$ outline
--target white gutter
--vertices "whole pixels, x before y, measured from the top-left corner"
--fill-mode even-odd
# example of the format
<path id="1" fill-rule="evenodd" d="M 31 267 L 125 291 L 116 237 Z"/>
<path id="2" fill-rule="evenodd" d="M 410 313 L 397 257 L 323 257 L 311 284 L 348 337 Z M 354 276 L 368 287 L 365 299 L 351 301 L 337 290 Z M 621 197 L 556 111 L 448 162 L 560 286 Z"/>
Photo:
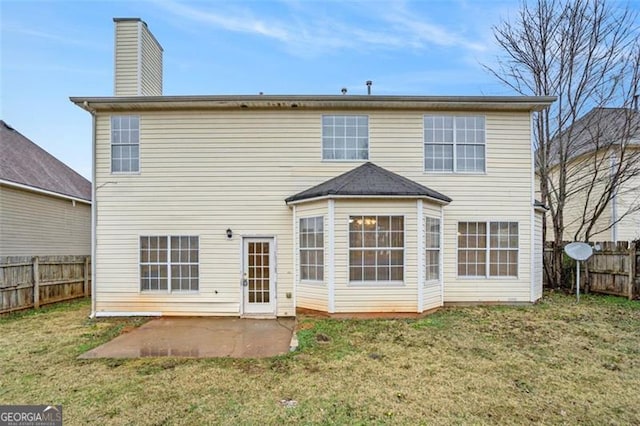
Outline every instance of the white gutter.
<path id="1" fill-rule="evenodd" d="M 617 187 L 613 188 L 613 192 L 611 202 L 611 225 L 612 223 L 611 232 L 611 237 L 613 242 L 617 242 L 618 238 L 617 234 L 618 229 L 617 199 Z M 610 157 L 610 177 L 612 178 L 615 173 L 616 163 L 616 156 L 613 152 Z"/>
<path id="2" fill-rule="evenodd" d="M 418 267 L 417 294 L 417 312 L 422 313 L 424 309 L 424 293 L 425 271 L 425 221 L 423 211 L 423 200 L 419 199 L 416 203 L 417 217 L 417 232 L 418 236 L 417 245 L 417 263 Z"/>
<path id="3" fill-rule="evenodd" d="M 96 318 L 96 247 L 97 205 L 96 170 L 96 118 L 95 111 L 89 107 L 89 103 L 85 102 L 84 107 L 92 116 L 92 177 L 91 181 L 92 189 L 92 201 L 93 199 L 91 217 L 91 272 L 91 309 L 90 318 Z"/>
<path id="4" fill-rule="evenodd" d="M 328 202 L 328 243 L 327 247 L 328 261 L 327 265 L 328 269 L 327 284 L 327 309 L 329 313 L 335 313 L 335 201 L 331 199 Z"/>
<path id="5" fill-rule="evenodd" d="M 140 312 L 136 311 L 130 312 L 104 312 L 100 312 L 92 317 L 98 318 L 107 317 L 129 317 L 133 316 L 152 317 L 158 317 L 163 316 L 162 312 L 153 311 L 151 312 Z"/>
<path id="6" fill-rule="evenodd" d="M 103 111 L 203 109 L 262 109 L 335 109 L 339 108 L 350 109 L 377 109 L 422 110 L 429 109 L 491 111 L 541 111 L 557 99 L 556 97 L 498 96 L 417 96 L 341 95 L 224 95 L 220 96 L 199 95 L 195 96 L 135 96 L 113 97 L 71 97 L 70 100 L 80 107 L 86 102 L 92 103 L 94 109 Z"/>
<path id="7" fill-rule="evenodd" d="M 297 221 L 297 215 L 296 206 L 293 206 L 292 216 L 293 216 L 292 230 L 292 234 L 293 260 L 293 291 L 292 289 L 293 297 L 293 316 L 297 316 L 297 289 L 299 281 L 299 260 L 297 256 L 299 240 L 297 237 L 296 229 Z"/>
<path id="8" fill-rule="evenodd" d="M 0 184 L 12 187 L 37 193 L 65 199 L 89 205 L 93 204 L 91 201 L 80 198 L 67 195 L 31 186 L 3 179 L 0 179 Z"/>
<path id="9" fill-rule="evenodd" d="M 533 113 L 530 113 L 530 138 L 531 168 L 530 175 L 531 179 L 530 198 L 530 260 L 530 302 L 534 302 L 535 298 L 537 281 L 537 274 L 542 274 L 542 271 L 536 271 L 535 258 L 536 250 L 535 237 L 535 168 L 535 150 L 533 145 L 534 125 L 534 120 Z"/>
<path id="10" fill-rule="evenodd" d="M 292 205 L 328 199 L 330 200 L 335 199 L 425 199 L 443 205 L 447 205 L 451 202 L 423 195 L 342 195 L 330 194 L 309 198 L 301 199 L 285 203 L 288 205 Z"/>

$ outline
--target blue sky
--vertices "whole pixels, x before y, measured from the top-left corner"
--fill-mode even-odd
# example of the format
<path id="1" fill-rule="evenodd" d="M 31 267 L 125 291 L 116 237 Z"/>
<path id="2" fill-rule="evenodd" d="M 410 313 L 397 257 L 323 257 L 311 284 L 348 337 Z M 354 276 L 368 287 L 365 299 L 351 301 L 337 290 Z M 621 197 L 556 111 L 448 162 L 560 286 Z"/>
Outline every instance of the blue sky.
<path id="1" fill-rule="evenodd" d="M 497 52 L 490 27 L 517 13 L 518 0 L 396 1 L 308 1 L 303 0 L 261 1 L 62 1 L 0 0 L 0 64 L 0 117 L 26 136 L 86 177 L 91 175 L 91 117 L 68 100 L 69 96 L 111 96 L 113 92 L 113 17 L 138 17 L 144 20 L 164 48 L 164 95 L 214 94 L 339 94 L 342 87 L 347 87 L 350 94 L 366 94 L 365 80 L 373 80 L 373 94 L 396 95 L 512 95 L 482 68 L 482 64 L 493 65 Z"/>

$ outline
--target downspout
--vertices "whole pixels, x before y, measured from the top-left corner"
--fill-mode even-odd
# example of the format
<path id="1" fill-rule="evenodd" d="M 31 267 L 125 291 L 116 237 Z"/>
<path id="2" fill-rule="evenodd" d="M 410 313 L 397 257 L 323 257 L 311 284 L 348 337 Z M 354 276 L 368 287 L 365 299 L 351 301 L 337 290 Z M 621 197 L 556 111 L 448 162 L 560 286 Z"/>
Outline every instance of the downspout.
<path id="1" fill-rule="evenodd" d="M 618 239 L 617 234 L 617 224 L 618 220 L 617 215 L 617 184 L 612 190 L 613 192 L 611 200 L 611 222 L 612 226 L 611 229 L 611 233 L 612 241 L 616 243 Z M 615 173 L 616 165 L 616 156 L 613 152 L 610 157 L 610 179 L 612 179 Z"/>
<path id="2" fill-rule="evenodd" d="M 96 318 L 96 237 L 97 214 L 96 179 L 96 119 L 95 110 L 89 107 L 89 104 L 86 100 L 83 104 L 85 110 L 86 110 L 92 115 L 92 180 L 91 178 L 92 192 L 91 219 L 91 226 L 92 230 L 91 235 L 91 309 L 90 318 Z"/>
<path id="3" fill-rule="evenodd" d="M 529 261 L 530 269 L 530 284 L 529 288 L 530 292 L 530 302 L 535 302 L 537 279 L 538 279 L 537 274 L 542 274 L 542 271 L 536 271 L 535 258 L 536 251 L 535 236 L 535 193 L 536 189 L 535 184 L 535 167 L 536 161 L 534 143 L 533 145 L 534 131 L 534 113 L 530 112 L 530 141 L 531 165 L 530 178 L 531 182 L 529 206 L 530 206 L 530 216 L 529 220 L 530 232 L 530 257 Z M 541 246 L 544 247 L 544 241 Z"/>

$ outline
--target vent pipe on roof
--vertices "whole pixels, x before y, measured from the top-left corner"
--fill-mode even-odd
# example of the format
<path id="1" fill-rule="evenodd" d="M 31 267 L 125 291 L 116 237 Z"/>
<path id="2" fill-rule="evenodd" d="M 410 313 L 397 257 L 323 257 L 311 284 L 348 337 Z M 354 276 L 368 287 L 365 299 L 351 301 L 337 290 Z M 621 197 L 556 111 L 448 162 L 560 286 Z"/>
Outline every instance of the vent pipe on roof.
<path id="1" fill-rule="evenodd" d="M 371 95 L 371 90 L 372 82 L 373 81 L 369 80 L 367 81 L 366 82 L 367 90 L 367 94 L 370 95 Z"/>
<path id="2" fill-rule="evenodd" d="M 346 95 L 347 91 L 347 88 L 342 87 L 344 88 L 341 89 L 341 93 L 344 95 Z"/>

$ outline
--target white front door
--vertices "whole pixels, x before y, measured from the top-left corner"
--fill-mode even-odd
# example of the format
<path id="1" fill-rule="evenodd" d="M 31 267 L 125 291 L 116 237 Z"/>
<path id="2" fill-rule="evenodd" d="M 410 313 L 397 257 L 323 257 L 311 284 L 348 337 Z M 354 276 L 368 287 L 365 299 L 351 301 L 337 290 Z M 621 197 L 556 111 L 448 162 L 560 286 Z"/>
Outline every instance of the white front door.
<path id="1" fill-rule="evenodd" d="M 243 310 L 244 314 L 253 314 L 274 316 L 276 304 L 275 301 L 276 288 L 274 238 L 243 238 L 243 275 L 242 284 Z"/>

